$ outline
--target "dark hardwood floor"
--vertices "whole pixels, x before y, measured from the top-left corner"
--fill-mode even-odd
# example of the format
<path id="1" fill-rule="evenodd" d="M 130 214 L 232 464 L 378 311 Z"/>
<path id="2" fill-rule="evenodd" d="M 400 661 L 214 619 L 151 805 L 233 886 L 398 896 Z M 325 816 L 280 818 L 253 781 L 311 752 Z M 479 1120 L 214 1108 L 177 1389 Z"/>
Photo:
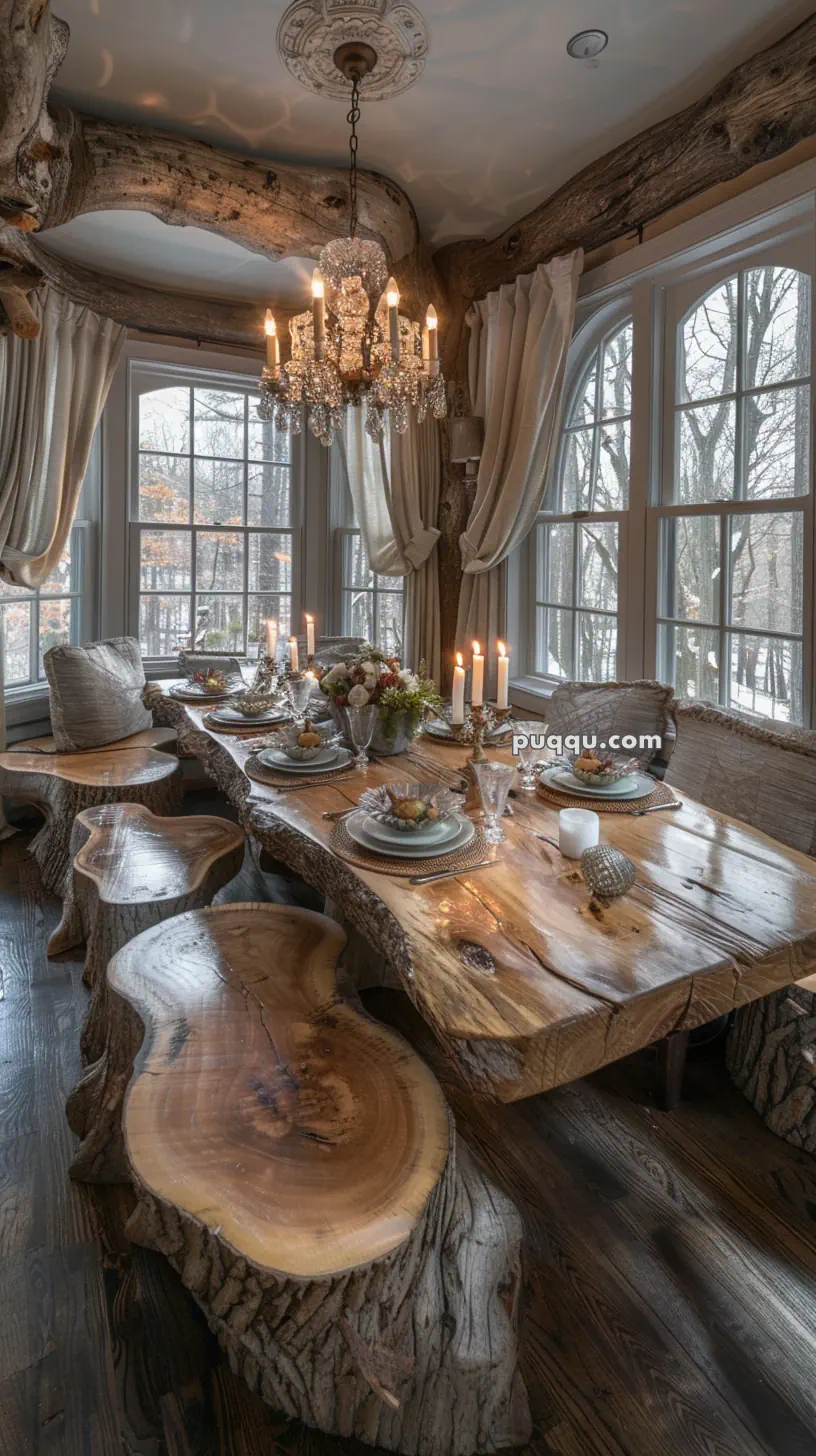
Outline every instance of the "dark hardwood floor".
<path id="1" fill-rule="evenodd" d="M 532 1449 L 545 1456 L 816 1456 L 816 1162 L 771 1136 L 727 1080 L 716 1044 L 691 1057 L 685 1101 L 673 1115 L 655 1110 L 649 1054 L 630 1059 L 588 1080 L 512 1107 L 479 1107 L 446 1084 L 462 1132 L 522 1208 L 527 1234 L 523 1364 L 537 1424 Z M 265 1456 L 284 1449 L 294 1456 L 340 1456 L 352 1446 L 311 1433 L 271 1411 L 232 1375 L 190 1297 L 161 1257 L 129 1245 L 121 1234 L 130 1199 L 126 1189 L 90 1190 L 66 1178 L 72 1143 L 62 1105 L 79 1071 L 78 1039 L 85 999 L 77 960 L 46 961 L 44 946 L 57 917 L 56 901 L 44 895 L 22 835 L 0 845 L 0 1456 Z M 431 1061 L 435 1052 L 426 1031 L 397 992 L 371 991 L 365 997 L 371 1012 L 399 1025 Z M 225 893 L 228 898 L 287 898 L 293 890 L 249 866 Z M 191 795 L 189 809 L 226 811 L 209 796 Z"/>

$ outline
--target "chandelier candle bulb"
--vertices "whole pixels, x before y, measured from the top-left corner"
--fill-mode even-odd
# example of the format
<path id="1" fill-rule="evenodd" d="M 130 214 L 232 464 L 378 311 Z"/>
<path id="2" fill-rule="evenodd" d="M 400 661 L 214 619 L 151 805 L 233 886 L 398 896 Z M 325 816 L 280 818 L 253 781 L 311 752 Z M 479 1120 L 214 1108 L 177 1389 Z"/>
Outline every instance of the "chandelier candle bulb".
<path id="1" fill-rule="evenodd" d="M 427 325 L 423 325 L 421 338 L 423 367 L 426 374 L 429 373 L 430 353 L 430 334 Z"/>
<path id="2" fill-rule="evenodd" d="M 315 636 L 314 617 L 305 613 L 307 650 L 307 659 L 313 659 L 315 650 Z"/>
<path id="3" fill-rule="evenodd" d="M 313 324 L 315 356 L 317 360 L 323 359 L 323 354 L 325 339 L 325 289 L 323 276 L 320 270 L 315 268 L 312 279 L 313 311 Z"/>
<path id="4" fill-rule="evenodd" d="M 267 657 L 274 661 L 276 656 L 278 635 L 278 622 L 274 619 L 266 619 L 265 624 L 266 650 Z"/>
<path id="5" fill-rule="evenodd" d="M 265 319 L 266 351 L 266 358 L 267 368 L 272 371 L 279 369 L 280 363 L 280 351 L 275 319 L 272 313 L 271 309 L 267 309 Z"/>
<path id="6" fill-rule="evenodd" d="M 462 725 L 464 720 L 465 682 L 466 677 L 462 654 L 457 652 L 453 676 L 452 701 L 452 710 L 451 719 L 452 725 Z"/>
<path id="7" fill-rule="evenodd" d="M 392 363 L 398 363 L 400 355 L 400 340 L 398 308 L 400 297 L 396 282 L 392 275 L 388 282 L 386 293 L 386 301 L 388 309 L 389 327 L 389 334 L 391 357 Z"/>
<path id="8" fill-rule="evenodd" d="M 473 651 L 472 666 L 471 702 L 474 707 L 483 705 L 484 697 L 484 667 L 485 661 L 479 641 L 474 640 L 472 646 Z"/>
<path id="9" fill-rule="evenodd" d="M 438 371 L 438 345 L 437 314 L 433 305 L 429 305 L 426 315 L 426 325 L 428 333 L 429 365 L 429 372 L 435 375 Z"/>
<path id="10" fill-rule="evenodd" d="M 289 637 L 290 663 L 290 671 L 293 675 L 299 673 L 299 660 L 297 640 L 295 636 Z"/>
<path id="11" fill-rule="evenodd" d="M 497 642 L 498 654 L 497 697 L 497 709 L 507 709 L 509 705 L 509 658 L 505 644 L 501 641 Z"/>

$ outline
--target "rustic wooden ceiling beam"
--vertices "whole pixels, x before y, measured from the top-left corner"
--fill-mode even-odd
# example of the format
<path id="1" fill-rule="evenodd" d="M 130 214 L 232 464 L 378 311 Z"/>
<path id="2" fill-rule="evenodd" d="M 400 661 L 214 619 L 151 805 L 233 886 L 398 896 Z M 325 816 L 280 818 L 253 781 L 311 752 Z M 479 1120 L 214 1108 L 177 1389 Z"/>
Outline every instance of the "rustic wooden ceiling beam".
<path id="1" fill-rule="evenodd" d="M 50 15 L 48 0 L 0 0 L 0 232 L 49 229 L 88 212 L 121 209 L 143 210 L 172 225 L 200 226 L 274 260 L 297 255 L 316 257 L 322 247 L 345 229 L 348 207 L 348 181 L 345 169 L 281 164 L 240 155 L 161 130 L 78 115 L 63 107 L 48 107 L 48 91 L 67 48 L 68 26 Z M 391 267 L 400 271 L 406 308 L 419 314 L 433 298 L 439 304 L 440 284 L 421 240 L 412 204 L 399 186 L 376 173 L 362 171 L 358 183 L 359 234 L 382 244 Z M 156 293 L 122 283 L 119 293 L 129 298 L 129 322 L 139 295 Z M 137 327 L 152 328 L 156 307 L 148 297 Z M 206 334 L 215 342 L 236 342 L 231 324 Z M 97 308 L 105 312 L 103 298 L 112 299 L 111 280 L 101 279 Z M 240 326 L 241 343 L 259 342 L 254 323 L 247 334 Z M 62 282 L 70 281 L 72 270 L 62 267 Z M 46 266 L 47 276 L 57 279 L 57 273 Z"/>
<path id="2" fill-rule="evenodd" d="M 469 240 L 446 246 L 433 257 L 446 282 L 465 300 L 480 298 L 559 253 L 581 246 L 586 253 L 641 229 L 656 218 L 715 185 L 732 180 L 759 163 L 769 161 L 816 132 L 816 14 L 774 44 L 735 68 L 705 97 L 605 154 L 580 172 L 534 210 L 493 240 Z"/>

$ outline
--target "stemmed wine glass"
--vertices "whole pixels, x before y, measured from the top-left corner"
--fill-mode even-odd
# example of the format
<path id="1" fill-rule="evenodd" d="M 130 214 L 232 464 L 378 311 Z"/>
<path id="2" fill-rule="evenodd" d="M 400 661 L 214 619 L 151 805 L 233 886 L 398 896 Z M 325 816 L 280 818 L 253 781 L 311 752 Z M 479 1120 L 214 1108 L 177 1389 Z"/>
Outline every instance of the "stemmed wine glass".
<path id="1" fill-rule="evenodd" d="M 363 768 L 369 762 L 367 751 L 373 737 L 378 718 L 378 710 L 376 706 L 369 705 L 361 707 L 348 706 L 344 710 L 349 739 L 355 750 L 355 766 Z"/>
<path id="2" fill-rule="evenodd" d="M 485 817 L 484 837 L 489 844 L 500 844 L 505 837 L 499 821 L 504 813 L 510 788 L 516 772 L 515 768 L 496 761 L 487 761 L 473 764 Z"/>

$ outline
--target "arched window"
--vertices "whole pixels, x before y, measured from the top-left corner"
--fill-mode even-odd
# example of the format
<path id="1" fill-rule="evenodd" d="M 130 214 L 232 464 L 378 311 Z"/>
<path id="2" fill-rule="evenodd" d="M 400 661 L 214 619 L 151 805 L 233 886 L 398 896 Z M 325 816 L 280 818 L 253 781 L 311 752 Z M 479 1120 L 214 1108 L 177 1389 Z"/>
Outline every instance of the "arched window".
<path id="1" fill-rule="evenodd" d="M 679 696 L 703 698 L 766 716 L 797 722 L 804 721 L 803 645 L 806 508 L 810 484 L 810 278 L 790 267 L 765 266 L 746 269 L 716 284 L 688 310 L 677 326 L 673 458 L 660 521 L 658 675 L 674 683 Z"/>
<path id="2" fill-rule="evenodd" d="M 599 681 L 615 677 L 617 666 L 620 540 L 629 503 L 631 399 L 632 321 L 628 319 L 594 345 L 568 398 L 551 496 L 536 525 L 536 673 L 547 678 Z"/>

